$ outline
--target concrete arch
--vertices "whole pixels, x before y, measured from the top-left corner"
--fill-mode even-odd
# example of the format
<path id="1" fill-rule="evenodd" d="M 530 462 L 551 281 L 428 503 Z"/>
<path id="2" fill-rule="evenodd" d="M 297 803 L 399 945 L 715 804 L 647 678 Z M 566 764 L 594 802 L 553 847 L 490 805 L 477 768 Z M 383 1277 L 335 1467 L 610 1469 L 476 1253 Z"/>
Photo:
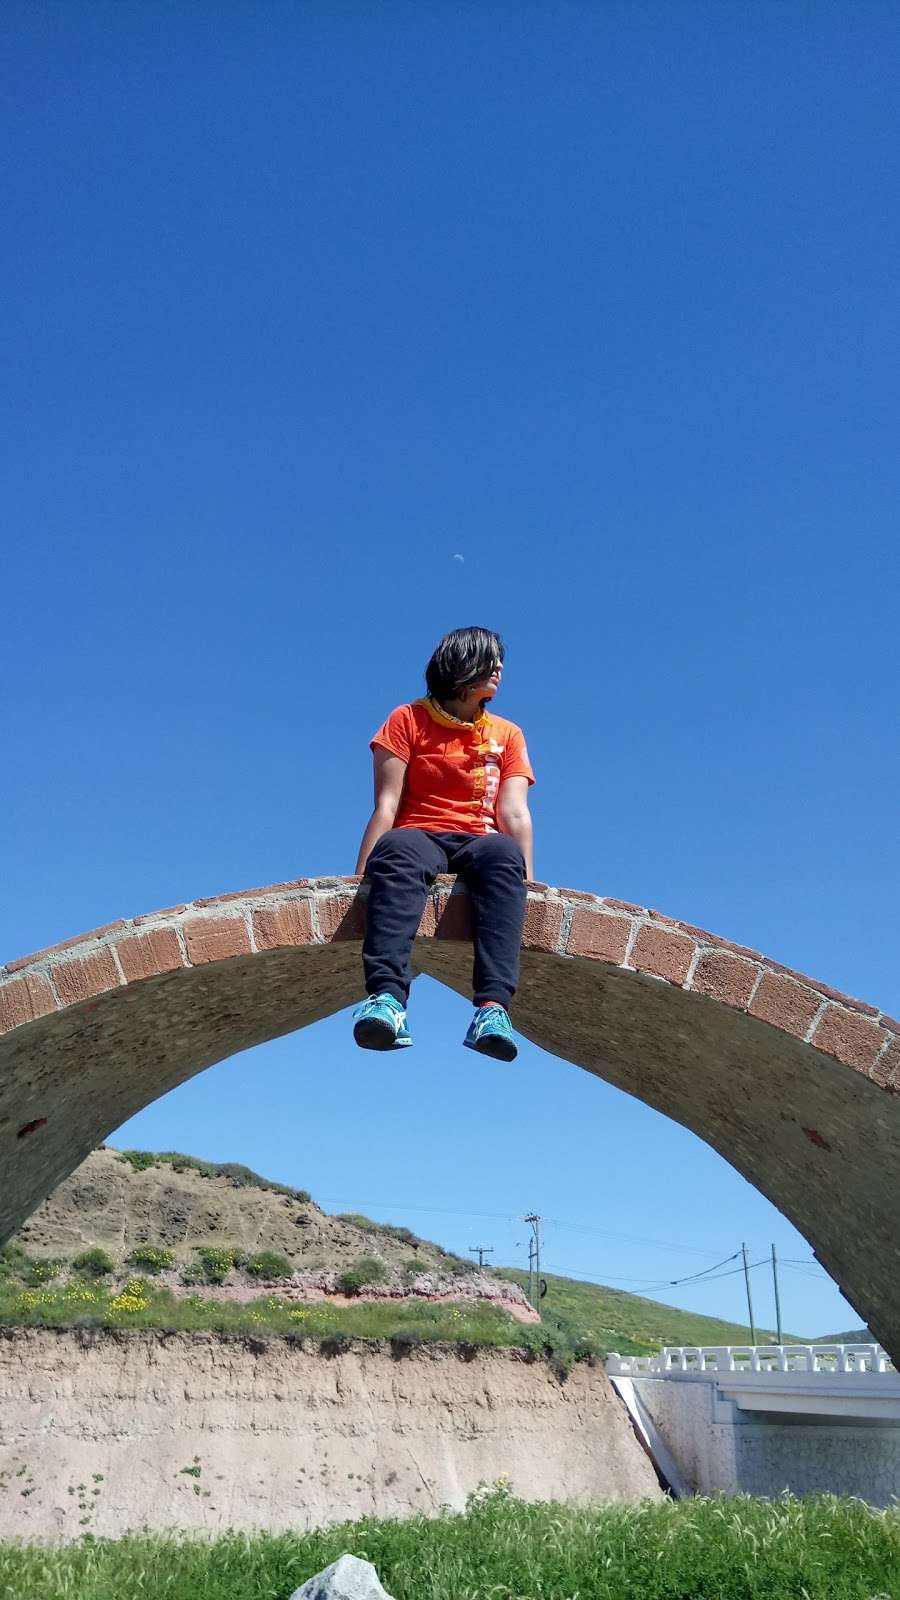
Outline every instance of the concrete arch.
<path id="1" fill-rule="evenodd" d="M 900 1356 L 900 1023 L 866 1005 L 686 923 L 613 899 L 531 884 L 514 1023 L 533 1042 L 631 1093 L 691 1129 L 714 1148 L 791 1219 L 895 1361 Z M 358 998 L 366 892 L 357 879 L 319 877 L 198 901 L 105 927 L 0 968 L 0 1241 L 5 1240 L 55 1186 L 123 1121 L 181 1082 L 230 1054 L 314 1022 Z M 416 967 L 465 993 L 471 964 L 468 899 L 447 877 L 436 882 L 414 949 Z"/>

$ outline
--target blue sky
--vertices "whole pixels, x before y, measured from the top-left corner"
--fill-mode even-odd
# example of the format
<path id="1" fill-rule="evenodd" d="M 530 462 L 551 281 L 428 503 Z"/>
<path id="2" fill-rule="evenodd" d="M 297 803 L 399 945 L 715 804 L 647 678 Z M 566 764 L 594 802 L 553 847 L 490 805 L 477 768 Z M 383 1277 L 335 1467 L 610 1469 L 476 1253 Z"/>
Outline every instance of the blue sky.
<path id="1" fill-rule="evenodd" d="M 651 904 L 899 1012 L 896 821 L 898 217 L 897 10 L 885 4 L 516 4 L 19 4 L 5 11 L 3 334 L 5 854 L 0 954 L 8 958 L 111 920 L 191 898 L 302 875 L 351 871 L 370 796 L 368 737 L 390 708 L 420 692 L 423 662 L 446 629 L 475 621 L 500 629 L 509 654 L 499 710 L 524 726 L 535 766 L 536 869 L 542 879 Z M 494 1244 L 497 1260 L 523 1260 L 521 1213 L 545 1213 L 548 1264 L 637 1289 L 690 1274 L 740 1246 L 806 1261 L 809 1246 L 718 1157 L 667 1120 L 530 1046 L 502 1073 L 463 1053 L 464 1002 L 421 979 L 410 1011 L 417 1047 L 399 1069 L 354 1051 L 346 1015 L 216 1067 L 131 1122 L 115 1140 L 239 1160 L 309 1189 L 331 1209 L 365 1209 L 453 1245 Z M 785 1268 L 785 1325 L 821 1333 L 858 1320 L 818 1271 Z M 742 1314 L 742 1283 L 737 1276 L 654 1296 L 725 1316 Z M 771 1323 L 771 1294 L 759 1268 L 757 1317 Z"/>

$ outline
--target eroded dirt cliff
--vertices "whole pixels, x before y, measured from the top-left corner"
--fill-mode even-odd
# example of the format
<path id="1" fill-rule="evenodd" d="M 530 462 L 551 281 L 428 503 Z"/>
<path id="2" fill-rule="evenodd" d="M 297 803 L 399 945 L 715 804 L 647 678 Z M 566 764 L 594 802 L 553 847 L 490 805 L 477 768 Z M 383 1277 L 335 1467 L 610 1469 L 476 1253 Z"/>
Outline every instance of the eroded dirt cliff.
<path id="1" fill-rule="evenodd" d="M 287 1530 L 369 1515 L 400 1516 L 462 1508 L 469 1492 L 506 1474 L 520 1497 L 585 1502 L 659 1497 L 658 1483 L 601 1366 L 581 1364 L 562 1382 L 545 1362 L 509 1350 L 423 1346 L 401 1354 L 361 1342 L 330 1356 L 281 1341 L 253 1344 L 208 1334 L 82 1333 L 75 1330 L 0 1329 L 0 1536 L 64 1543 L 87 1532 L 114 1537 L 143 1528 L 218 1533 L 229 1528 Z"/>

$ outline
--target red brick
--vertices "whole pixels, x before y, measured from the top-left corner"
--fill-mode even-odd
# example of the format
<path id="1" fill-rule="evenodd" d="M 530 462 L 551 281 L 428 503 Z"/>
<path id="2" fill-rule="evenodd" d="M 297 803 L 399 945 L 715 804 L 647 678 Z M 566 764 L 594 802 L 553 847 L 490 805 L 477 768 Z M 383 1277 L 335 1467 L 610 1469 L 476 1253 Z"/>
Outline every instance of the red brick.
<path id="1" fill-rule="evenodd" d="M 878 1020 L 883 1027 L 889 1032 L 893 1033 L 900 1034 L 900 1022 L 883 1012 L 879 1013 Z"/>
<path id="2" fill-rule="evenodd" d="M 900 1093 L 900 1039 L 894 1039 L 886 1051 L 875 1064 L 870 1071 L 871 1079 L 882 1088 L 891 1089 L 895 1092 Z"/>
<path id="3" fill-rule="evenodd" d="M 467 894 L 453 894 L 438 898 L 434 936 L 442 940 L 470 941 L 472 937 L 471 914 L 471 904 Z"/>
<path id="4" fill-rule="evenodd" d="M 199 908 L 206 908 L 250 898 L 261 898 L 286 892 L 293 889 L 310 886 L 315 880 L 305 878 L 281 883 L 254 887 L 211 897 L 203 897 L 194 901 L 193 905 Z M 339 883 L 360 881 L 358 879 L 332 880 Z"/>
<path id="5" fill-rule="evenodd" d="M 645 911 L 644 907 L 618 899 L 614 897 L 603 897 L 603 903 L 607 908 L 620 910 L 634 914 L 639 914 L 643 915 Z"/>
<path id="6" fill-rule="evenodd" d="M 427 897 L 417 932 L 417 937 L 433 937 L 435 933 L 437 916 L 440 911 L 446 906 L 447 894 L 437 896 L 432 893 Z"/>
<path id="7" fill-rule="evenodd" d="M 362 939 L 365 933 L 366 911 L 366 898 L 354 893 L 342 893 L 317 899 L 318 918 L 323 940 L 336 942 L 351 939 Z"/>
<path id="8" fill-rule="evenodd" d="M 537 892 L 545 892 L 550 889 L 550 885 L 539 880 L 526 880 L 530 890 Z M 565 892 L 571 893 L 570 890 Z"/>
<path id="9" fill-rule="evenodd" d="M 19 970 L 50 956 L 100 938 L 107 933 L 123 929 L 126 925 L 124 920 L 120 919 L 115 922 L 79 935 L 5 964 L 7 971 L 11 972 Z"/>
<path id="10" fill-rule="evenodd" d="M 560 896 L 570 900 L 577 900 L 592 903 L 600 903 L 600 897 L 591 893 L 566 887 L 560 887 L 557 892 Z"/>
<path id="11" fill-rule="evenodd" d="M 312 916 L 310 902 L 305 900 L 288 902 L 273 908 L 254 911 L 252 915 L 254 934 L 258 949 L 265 950 L 289 946 L 306 946 L 313 942 Z"/>
<path id="12" fill-rule="evenodd" d="M 735 955 L 760 963 L 765 963 L 768 968 L 772 966 L 759 951 L 709 934 L 704 934 L 703 938 L 710 941 L 719 949 L 725 950 Z M 688 924 L 682 924 L 686 929 Z"/>
<path id="13" fill-rule="evenodd" d="M 811 1041 L 816 1048 L 829 1054 L 856 1070 L 866 1072 L 872 1067 L 885 1039 L 884 1031 L 871 1020 L 846 1011 L 835 1005 L 829 1005 L 817 1025 Z"/>
<path id="14" fill-rule="evenodd" d="M 631 956 L 631 964 L 637 970 L 650 973 L 672 983 L 683 984 L 688 972 L 695 948 L 693 941 L 666 928 L 646 926 L 640 928 Z"/>
<path id="15" fill-rule="evenodd" d="M 827 985 L 775 962 L 766 962 L 770 969 L 775 972 L 781 973 L 808 987 L 816 989 L 822 997 L 830 999 L 845 1007 L 874 1018 L 878 1016 L 878 1010 L 869 1004 L 845 995 L 841 992 Z"/>
<path id="16" fill-rule="evenodd" d="M 242 918 L 233 916 L 220 918 L 196 918 L 186 921 L 184 931 L 189 960 L 194 966 L 250 954 L 249 936 Z"/>
<path id="17" fill-rule="evenodd" d="M 822 996 L 791 981 L 782 974 L 767 970 L 749 1008 L 749 1014 L 795 1036 L 803 1039 L 822 1002 Z"/>
<path id="18" fill-rule="evenodd" d="M 183 963 L 178 941 L 174 928 L 158 928 L 139 935 L 132 935 L 120 941 L 115 948 L 127 982 L 136 981 L 180 968 Z"/>
<path id="19" fill-rule="evenodd" d="M 746 1008 L 758 975 L 758 968 L 749 962 L 721 951 L 711 951 L 701 956 L 694 973 L 691 986 L 693 990 L 740 1009 Z"/>
<path id="20" fill-rule="evenodd" d="M 271 886 L 264 888 L 254 888 L 227 893 L 211 897 L 201 897 L 192 902 L 192 906 L 198 908 L 208 908 L 246 899 L 250 896 L 260 896 L 270 892 Z"/>
<path id="21" fill-rule="evenodd" d="M 522 944 L 524 948 L 543 950 L 556 953 L 561 933 L 564 908 L 558 900 L 549 901 L 541 899 L 527 900 Z"/>
<path id="22" fill-rule="evenodd" d="M 610 915 L 600 911 L 594 912 L 579 909 L 574 912 L 567 942 L 567 954 L 574 956 L 583 956 L 620 965 L 623 961 L 632 925 L 631 918 Z"/>
<path id="23" fill-rule="evenodd" d="M 680 920 L 674 924 L 678 931 L 683 932 L 701 943 L 718 947 L 723 942 L 718 937 L 707 930 Z"/>
<path id="24" fill-rule="evenodd" d="M 4 1033 L 55 1010 L 56 1004 L 51 988 L 46 978 L 39 974 L 28 974 L 21 978 L 0 987 L 0 1033 Z"/>
<path id="25" fill-rule="evenodd" d="M 135 917 L 130 924 L 134 927 L 142 926 L 150 922 L 157 922 L 160 918 L 178 915 L 189 909 L 188 903 L 182 903 L 148 914 Z"/>
<path id="26" fill-rule="evenodd" d="M 75 1004 L 120 986 L 120 980 L 110 948 L 103 947 L 80 959 L 70 958 L 54 966 L 52 970 L 52 977 L 62 1005 Z"/>

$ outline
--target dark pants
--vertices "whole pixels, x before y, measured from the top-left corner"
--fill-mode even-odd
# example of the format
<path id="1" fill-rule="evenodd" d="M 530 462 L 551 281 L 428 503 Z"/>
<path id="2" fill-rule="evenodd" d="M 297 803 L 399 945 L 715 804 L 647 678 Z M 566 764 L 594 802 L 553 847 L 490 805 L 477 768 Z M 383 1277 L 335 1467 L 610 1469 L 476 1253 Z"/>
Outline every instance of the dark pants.
<path id="1" fill-rule="evenodd" d="M 365 875 L 370 885 L 363 959 L 367 993 L 389 992 L 405 1006 L 412 978 L 410 954 L 430 886 L 439 872 L 456 872 L 468 888 L 471 905 L 474 949 L 473 995 L 476 1006 L 492 999 L 508 1005 L 516 988 L 526 901 L 525 866 L 522 850 L 511 836 L 499 833 L 483 835 L 453 832 L 429 832 L 413 828 L 396 828 L 381 836 L 368 858 Z"/>

